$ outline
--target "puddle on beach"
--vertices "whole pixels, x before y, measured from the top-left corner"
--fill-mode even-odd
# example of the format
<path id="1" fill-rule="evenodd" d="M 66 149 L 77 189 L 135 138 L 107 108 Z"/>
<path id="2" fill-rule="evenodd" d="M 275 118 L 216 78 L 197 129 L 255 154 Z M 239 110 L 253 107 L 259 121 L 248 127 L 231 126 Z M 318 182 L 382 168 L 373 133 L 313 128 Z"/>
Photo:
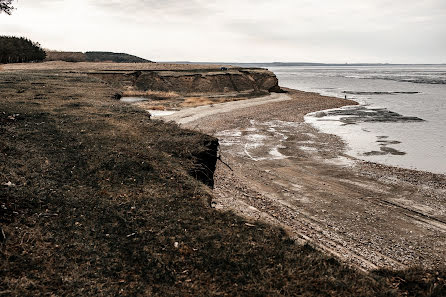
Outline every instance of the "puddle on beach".
<path id="1" fill-rule="evenodd" d="M 168 116 L 173 114 L 177 111 L 171 110 L 145 110 L 148 112 L 154 117 L 159 117 Z M 150 99 L 142 97 L 123 97 L 119 100 L 122 102 L 129 103 L 136 103 L 150 101 Z"/>
<path id="2" fill-rule="evenodd" d="M 123 97 L 119 100 L 126 103 L 134 103 L 138 102 L 149 101 L 149 99 L 148 98 L 140 97 Z"/>
<path id="3" fill-rule="evenodd" d="M 145 110 L 148 112 L 154 117 L 159 117 L 168 116 L 173 114 L 177 111 L 171 110 Z"/>

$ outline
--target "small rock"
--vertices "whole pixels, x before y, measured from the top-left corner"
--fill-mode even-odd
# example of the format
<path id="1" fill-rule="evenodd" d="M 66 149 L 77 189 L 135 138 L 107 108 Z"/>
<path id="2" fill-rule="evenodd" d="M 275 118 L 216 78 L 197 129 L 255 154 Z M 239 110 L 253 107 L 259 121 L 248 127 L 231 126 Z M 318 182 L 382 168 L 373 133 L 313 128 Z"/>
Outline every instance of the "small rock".
<path id="1" fill-rule="evenodd" d="M 122 94 L 118 92 L 116 93 L 111 97 L 114 99 L 118 100 L 122 98 Z"/>
<path id="2" fill-rule="evenodd" d="M 4 186 L 10 187 L 14 187 L 17 186 L 13 183 L 9 181 L 6 183 L 1 184 Z"/>

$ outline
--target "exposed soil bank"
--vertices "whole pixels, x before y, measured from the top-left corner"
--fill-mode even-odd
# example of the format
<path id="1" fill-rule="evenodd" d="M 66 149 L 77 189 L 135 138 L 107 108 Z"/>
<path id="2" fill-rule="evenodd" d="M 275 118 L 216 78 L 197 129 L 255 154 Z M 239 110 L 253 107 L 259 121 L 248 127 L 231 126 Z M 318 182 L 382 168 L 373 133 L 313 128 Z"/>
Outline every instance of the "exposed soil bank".
<path id="1" fill-rule="evenodd" d="M 175 92 L 182 95 L 189 95 L 204 94 L 208 95 L 223 94 L 230 92 L 234 92 L 246 94 L 266 94 L 272 91 L 280 91 L 278 84 L 278 80 L 272 72 L 262 69 L 228 69 L 224 68 L 224 70 L 218 69 L 176 70 L 163 71 L 157 70 L 152 71 L 142 70 L 132 72 L 122 71 L 87 73 L 110 83 L 115 86 L 121 88 L 133 88 L 134 90 L 147 91 Z"/>
<path id="2" fill-rule="evenodd" d="M 201 142 L 202 149 L 193 153 L 191 157 L 193 158 L 195 166 L 188 172 L 198 180 L 202 182 L 211 188 L 215 187 L 214 186 L 214 173 L 215 173 L 218 154 L 218 150 L 219 146 L 218 139 L 214 138 L 210 139 L 206 139 L 202 144 Z"/>
<path id="3" fill-rule="evenodd" d="M 188 64 L 139 63 L 77 63 L 55 62 L 31 64 L 17 64 L 3 65 L 2 68 L 7 71 L 28 70 L 40 71 L 45 70 L 71 72 L 92 75 L 110 83 L 116 87 L 125 89 L 130 87 L 136 90 L 145 91 L 149 90 L 167 92 L 176 92 L 182 95 L 214 95 L 234 92 L 244 94 L 266 94 L 270 92 L 282 92 L 278 85 L 278 80 L 274 73 L 262 68 L 245 68 L 228 66 Z"/>

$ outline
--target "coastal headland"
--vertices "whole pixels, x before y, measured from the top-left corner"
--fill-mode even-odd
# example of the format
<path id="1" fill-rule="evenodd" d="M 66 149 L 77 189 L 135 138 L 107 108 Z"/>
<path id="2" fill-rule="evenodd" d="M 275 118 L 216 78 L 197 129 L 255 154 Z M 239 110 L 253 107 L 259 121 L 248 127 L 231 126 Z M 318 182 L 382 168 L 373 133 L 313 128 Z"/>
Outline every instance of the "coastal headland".
<path id="1" fill-rule="evenodd" d="M 302 120 L 307 113 L 354 103 L 346 100 L 291 90 L 282 92 L 273 73 L 267 70 L 201 65 L 84 63 L 49 62 L 45 63 L 0 65 L 0 242 L 1 268 L 0 295 L 9 296 L 64 295 L 131 296 L 440 296 L 445 293 L 444 247 L 445 237 L 445 176 L 404 170 L 351 160 L 343 154 L 344 144 L 335 136 L 320 133 Z M 176 112 L 160 121 L 148 111 L 166 109 Z M 129 104 L 118 99 L 122 96 L 143 96 L 145 101 Z"/>

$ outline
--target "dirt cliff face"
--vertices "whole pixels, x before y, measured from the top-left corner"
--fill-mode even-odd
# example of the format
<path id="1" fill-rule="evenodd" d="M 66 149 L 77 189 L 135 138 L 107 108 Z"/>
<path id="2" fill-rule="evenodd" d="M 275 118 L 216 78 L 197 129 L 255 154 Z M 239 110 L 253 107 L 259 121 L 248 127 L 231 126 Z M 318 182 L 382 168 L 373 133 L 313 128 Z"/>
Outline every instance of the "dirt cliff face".
<path id="1" fill-rule="evenodd" d="M 280 92 L 281 90 L 278 85 L 278 80 L 275 74 L 265 69 L 236 68 L 222 70 L 218 69 L 208 69 L 188 71 L 179 70 L 175 71 L 168 70 L 148 71 L 143 70 L 130 72 L 126 71 L 98 72 L 88 74 L 95 76 L 116 86 L 121 88 L 130 87 L 142 91 L 149 91 L 147 90 L 167 92 L 172 91 L 184 95 L 201 94 L 223 94 L 229 92 L 233 92 L 251 94 L 261 94 L 271 92 Z"/>
<path id="2" fill-rule="evenodd" d="M 209 138 L 204 140 L 201 144 L 201 150 L 197 150 L 192 156 L 194 166 L 195 167 L 189 170 L 189 174 L 195 178 L 211 188 L 215 187 L 214 186 L 214 175 L 218 158 L 218 152 L 219 144 L 218 139 L 209 136 Z"/>

